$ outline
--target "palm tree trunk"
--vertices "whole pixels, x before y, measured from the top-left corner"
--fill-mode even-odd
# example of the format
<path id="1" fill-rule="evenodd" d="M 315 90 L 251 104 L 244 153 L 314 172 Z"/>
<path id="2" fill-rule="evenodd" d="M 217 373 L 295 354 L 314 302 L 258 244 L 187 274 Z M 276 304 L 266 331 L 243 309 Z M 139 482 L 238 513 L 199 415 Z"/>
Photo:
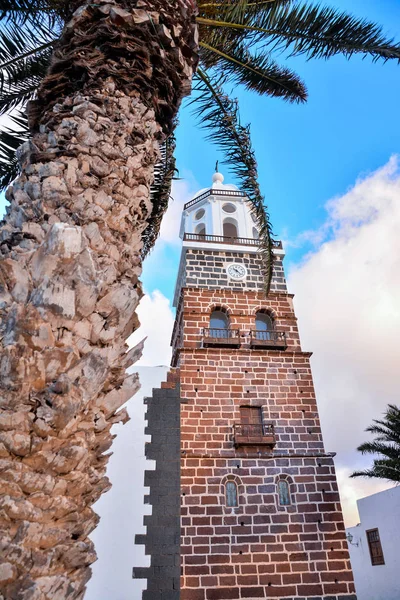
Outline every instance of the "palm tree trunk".
<path id="1" fill-rule="evenodd" d="M 29 113 L 34 136 L 19 151 L 22 174 L 6 193 L 10 204 L 0 230 L 0 335 L 2 346 L 0 361 L 0 525 L 1 534 L 0 597 L 9 600 L 82 599 L 96 554 L 88 536 L 99 521 L 91 506 L 110 485 L 105 473 L 113 423 L 129 418 L 121 406 L 140 387 L 136 375 L 126 376 L 126 368 L 140 356 L 141 346 L 127 352 L 126 339 L 139 325 L 135 311 L 142 294 L 140 283 L 142 235 L 153 209 L 149 194 L 160 144 L 172 129 L 181 98 L 188 93 L 197 56 L 194 0 L 135 0 L 123 3 L 76 4 L 57 47 L 49 72 Z"/>

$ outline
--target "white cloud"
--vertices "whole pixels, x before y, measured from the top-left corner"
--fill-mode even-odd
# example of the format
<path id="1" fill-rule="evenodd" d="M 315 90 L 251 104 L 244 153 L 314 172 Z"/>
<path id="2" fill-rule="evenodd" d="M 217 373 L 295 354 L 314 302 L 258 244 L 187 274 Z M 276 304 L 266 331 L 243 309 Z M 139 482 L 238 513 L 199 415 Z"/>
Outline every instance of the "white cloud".
<path id="1" fill-rule="evenodd" d="M 344 509 L 349 521 L 354 521 L 354 499 L 382 489 L 381 482 L 372 482 L 367 485 L 361 480 L 346 480 L 347 473 L 371 463 L 371 457 L 362 457 L 354 448 L 369 437 L 364 431 L 374 418 L 380 418 L 388 402 L 400 404 L 398 376 L 400 325 L 400 172 L 398 157 L 393 157 L 383 168 L 358 180 L 346 194 L 327 202 L 327 221 L 317 232 L 304 232 L 302 239 L 314 240 L 316 247 L 299 266 L 292 268 L 289 274 L 289 288 L 296 294 L 295 305 L 301 331 L 303 349 L 314 351 L 312 365 L 325 440 L 326 449 L 339 452 L 336 460 L 341 476 L 341 490 L 344 495 Z"/>
<path id="2" fill-rule="evenodd" d="M 362 479 L 356 480 L 349 478 L 353 469 L 339 466 L 336 471 L 340 493 L 346 521 L 346 526 L 352 526 L 358 524 L 360 521 L 356 503 L 357 499 L 365 497 L 387 489 L 389 487 L 387 482 L 371 479 Z"/>
<path id="3" fill-rule="evenodd" d="M 130 347 L 134 346 L 147 335 L 143 355 L 136 365 L 147 366 L 170 365 L 171 356 L 170 339 L 174 321 L 174 315 L 171 308 L 170 301 L 159 290 L 155 290 L 151 293 L 147 293 L 142 299 L 137 310 L 141 324 L 140 328 L 127 340 Z"/>
<path id="4" fill-rule="evenodd" d="M 192 174 L 188 173 L 185 179 L 173 181 L 171 192 L 171 199 L 166 213 L 163 219 L 160 231 L 160 240 L 163 242 L 178 245 L 180 244 L 179 231 L 184 204 L 190 200 L 199 189 L 199 186 L 194 179 Z"/>

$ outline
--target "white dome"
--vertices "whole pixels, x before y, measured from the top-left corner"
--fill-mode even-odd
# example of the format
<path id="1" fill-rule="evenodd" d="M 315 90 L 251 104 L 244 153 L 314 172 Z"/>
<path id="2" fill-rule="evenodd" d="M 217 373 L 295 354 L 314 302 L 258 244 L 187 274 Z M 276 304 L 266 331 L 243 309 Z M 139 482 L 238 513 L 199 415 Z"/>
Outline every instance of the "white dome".
<path id="1" fill-rule="evenodd" d="M 197 197 L 210 190 L 214 189 L 239 191 L 239 189 L 236 185 L 230 184 L 224 184 L 224 175 L 218 172 L 215 172 L 212 177 L 212 183 L 210 187 L 203 188 L 194 194 L 192 199 Z"/>
<path id="2" fill-rule="evenodd" d="M 215 172 L 212 178 L 213 185 L 214 184 L 222 184 L 224 180 L 224 176 L 220 173 L 219 172 Z"/>

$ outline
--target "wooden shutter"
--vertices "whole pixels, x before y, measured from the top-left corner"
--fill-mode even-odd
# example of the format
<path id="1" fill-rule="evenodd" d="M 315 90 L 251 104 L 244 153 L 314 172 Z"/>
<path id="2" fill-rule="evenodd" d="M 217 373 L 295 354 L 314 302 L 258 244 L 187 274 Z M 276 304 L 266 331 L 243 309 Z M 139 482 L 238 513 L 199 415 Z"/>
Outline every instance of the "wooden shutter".
<path id="1" fill-rule="evenodd" d="M 371 558 L 371 562 L 373 566 L 379 565 L 383 565 L 385 564 L 383 552 L 382 548 L 378 529 L 367 530 L 366 532 L 369 548 Z"/>
<path id="2" fill-rule="evenodd" d="M 241 424 L 262 424 L 262 413 L 260 407 L 240 407 Z"/>

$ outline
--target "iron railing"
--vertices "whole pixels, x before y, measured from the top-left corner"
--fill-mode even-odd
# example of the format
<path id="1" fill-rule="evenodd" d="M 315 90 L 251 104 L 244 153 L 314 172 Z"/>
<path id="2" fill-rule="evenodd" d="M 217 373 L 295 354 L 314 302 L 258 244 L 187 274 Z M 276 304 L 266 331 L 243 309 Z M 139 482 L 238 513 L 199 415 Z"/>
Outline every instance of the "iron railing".
<path id="1" fill-rule="evenodd" d="M 212 328 L 203 328 L 203 336 L 212 338 L 221 339 L 240 338 L 240 329 Z"/>
<path id="2" fill-rule="evenodd" d="M 231 329 L 209 328 L 203 328 L 203 344 L 205 347 L 209 346 L 228 347 L 240 347 L 240 329 Z"/>
<path id="3" fill-rule="evenodd" d="M 234 437 L 235 445 L 265 445 L 274 446 L 276 443 L 276 437 L 273 424 L 266 424 L 262 423 L 258 424 L 254 424 L 234 423 Z"/>
<path id="4" fill-rule="evenodd" d="M 184 233 L 184 241 L 191 241 L 211 243 L 241 245 L 254 246 L 258 247 L 260 244 L 260 240 L 253 238 L 247 238 L 233 237 L 214 235 L 191 233 Z M 281 249 L 282 247 L 282 242 L 280 241 L 273 240 L 272 244 L 274 248 Z"/>
<path id="5" fill-rule="evenodd" d="M 287 347 L 286 334 L 287 333 L 273 330 L 250 330 L 250 346 L 257 346 L 277 348 L 281 348 L 286 349 Z"/>
<path id="6" fill-rule="evenodd" d="M 184 210 L 190 207 L 208 197 L 212 195 L 214 196 L 221 195 L 219 196 L 241 197 L 245 197 L 245 194 L 243 192 L 236 190 L 231 190 L 209 189 L 191 200 L 184 205 Z"/>

